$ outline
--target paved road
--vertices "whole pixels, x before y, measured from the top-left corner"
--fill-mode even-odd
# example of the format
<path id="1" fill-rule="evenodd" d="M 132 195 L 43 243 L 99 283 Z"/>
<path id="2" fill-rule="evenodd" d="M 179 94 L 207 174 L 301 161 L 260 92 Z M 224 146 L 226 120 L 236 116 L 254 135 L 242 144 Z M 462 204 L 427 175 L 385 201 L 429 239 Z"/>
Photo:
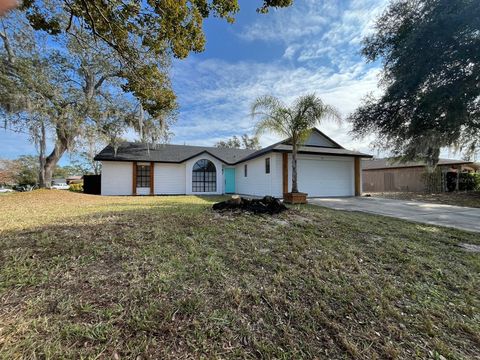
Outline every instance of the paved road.
<path id="1" fill-rule="evenodd" d="M 309 203 L 340 210 L 357 211 L 393 217 L 416 222 L 456 228 L 469 231 L 480 232 L 480 209 L 448 205 L 428 203 L 416 201 L 386 199 L 382 198 L 365 197 L 351 197 L 347 198 L 315 198 L 309 199 Z"/>

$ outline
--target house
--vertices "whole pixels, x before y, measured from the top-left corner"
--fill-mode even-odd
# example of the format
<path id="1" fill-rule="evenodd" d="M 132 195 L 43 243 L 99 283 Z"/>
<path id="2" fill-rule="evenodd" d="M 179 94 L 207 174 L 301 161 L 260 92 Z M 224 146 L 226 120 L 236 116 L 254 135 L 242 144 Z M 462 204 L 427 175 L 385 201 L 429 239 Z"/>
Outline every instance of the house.
<path id="1" fill-rule="evenodd" d="M 396 192 L 400 191 L 421 192 L 426 190 L 425 178 L 426 166 L 424 163 L 411 161 L 402 163 L 386 158 L 379 159 L 368 159 L 362 161 L 363 192 Z M 475 172 L 480 169 L 480 165 L 469 161 L 456 160 L 450 159 L 440 159 L 436 167 L 440 169 L 440 174 L 463 172 Z"/>
<path id="2" fill-rule="evenodd" d="M 207 195 L 235 193 L 244 195 L 259 196 L 269 195 L 282 198 L 283 194 L 291 190 L 291 154 L 292 148 L 288 139 L 259 150 L 251 150 L 181 145 L 161 145 L 152 148 L 140 143 L 122 143 L 115 152 L 111 145 L 104 148 L 94 159 L 102 162 L 101 195 L 158 195 L 191 194 Z M 371 156 L 359 152 L 347 150 L 316 128 L 304 144 L 299 148 L 298 163 L 298 182 L 299 190 L 308 193 L 310 197 L 331 196 L 346 196 L 361 195 L 361 158 L 367 158 Z"/>
<path id="3" fill-rule="evenodd" d="M 66 178 L 66 182 L 68 185 L 75 184 L 79 184 L 83 183 L 83 175 L 71 175 L 73 176 L 69 176 Z"/>

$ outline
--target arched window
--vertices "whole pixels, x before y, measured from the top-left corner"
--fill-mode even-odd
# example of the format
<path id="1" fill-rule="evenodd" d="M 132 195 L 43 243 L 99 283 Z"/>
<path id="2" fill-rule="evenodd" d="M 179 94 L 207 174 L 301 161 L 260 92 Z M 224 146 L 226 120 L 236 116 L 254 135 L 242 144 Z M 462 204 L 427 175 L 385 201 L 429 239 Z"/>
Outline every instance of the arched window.
<path id="1" fill-rule="evenodd" d="M 204 159 L 197 161 L 193 167 L 192 176 L 192 192 L 216 192 L 216 170 L 215 166 L 211 161 Z"/>

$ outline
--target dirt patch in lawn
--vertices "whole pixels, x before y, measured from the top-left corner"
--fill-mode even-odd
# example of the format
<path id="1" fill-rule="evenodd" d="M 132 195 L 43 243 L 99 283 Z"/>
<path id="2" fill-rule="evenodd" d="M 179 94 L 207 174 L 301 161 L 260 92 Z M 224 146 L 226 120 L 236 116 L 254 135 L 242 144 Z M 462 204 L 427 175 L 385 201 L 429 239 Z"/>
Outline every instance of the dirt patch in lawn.
<path id="1" fill-rule="evenodd" d="M 213 204 L 212 208 L 214 211 L 218 211 L 222 212 L 226 211 L 245 212 L 249 212 L 255 214 L 278 214 L 287 210 L 287 207 L 278 199 L 270 196 L 266 196 L 260 199 L 253 199 L 237 196 L 232 196 L 232 198 L 224 201 Z"/>

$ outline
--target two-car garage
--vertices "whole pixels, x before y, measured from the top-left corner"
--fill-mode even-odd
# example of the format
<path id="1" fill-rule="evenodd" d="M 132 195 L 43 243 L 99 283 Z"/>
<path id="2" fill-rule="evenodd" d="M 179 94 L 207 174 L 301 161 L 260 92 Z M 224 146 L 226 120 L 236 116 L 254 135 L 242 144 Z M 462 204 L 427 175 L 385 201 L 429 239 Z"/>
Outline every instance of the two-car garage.
<path id="1" fill-rule="evenodd" d="M 353 196 L 355 194 L 354 175 L 354 157 L 307 155 L 299 155 L 297 162 L 298 185 L 299 191 L 307 193 L 309 197 Z M 291 171 L 289 171 L 289 191 L 291 190 Z M 291 169 L 291 156 L 289 156 L 289 170 Z"/>

